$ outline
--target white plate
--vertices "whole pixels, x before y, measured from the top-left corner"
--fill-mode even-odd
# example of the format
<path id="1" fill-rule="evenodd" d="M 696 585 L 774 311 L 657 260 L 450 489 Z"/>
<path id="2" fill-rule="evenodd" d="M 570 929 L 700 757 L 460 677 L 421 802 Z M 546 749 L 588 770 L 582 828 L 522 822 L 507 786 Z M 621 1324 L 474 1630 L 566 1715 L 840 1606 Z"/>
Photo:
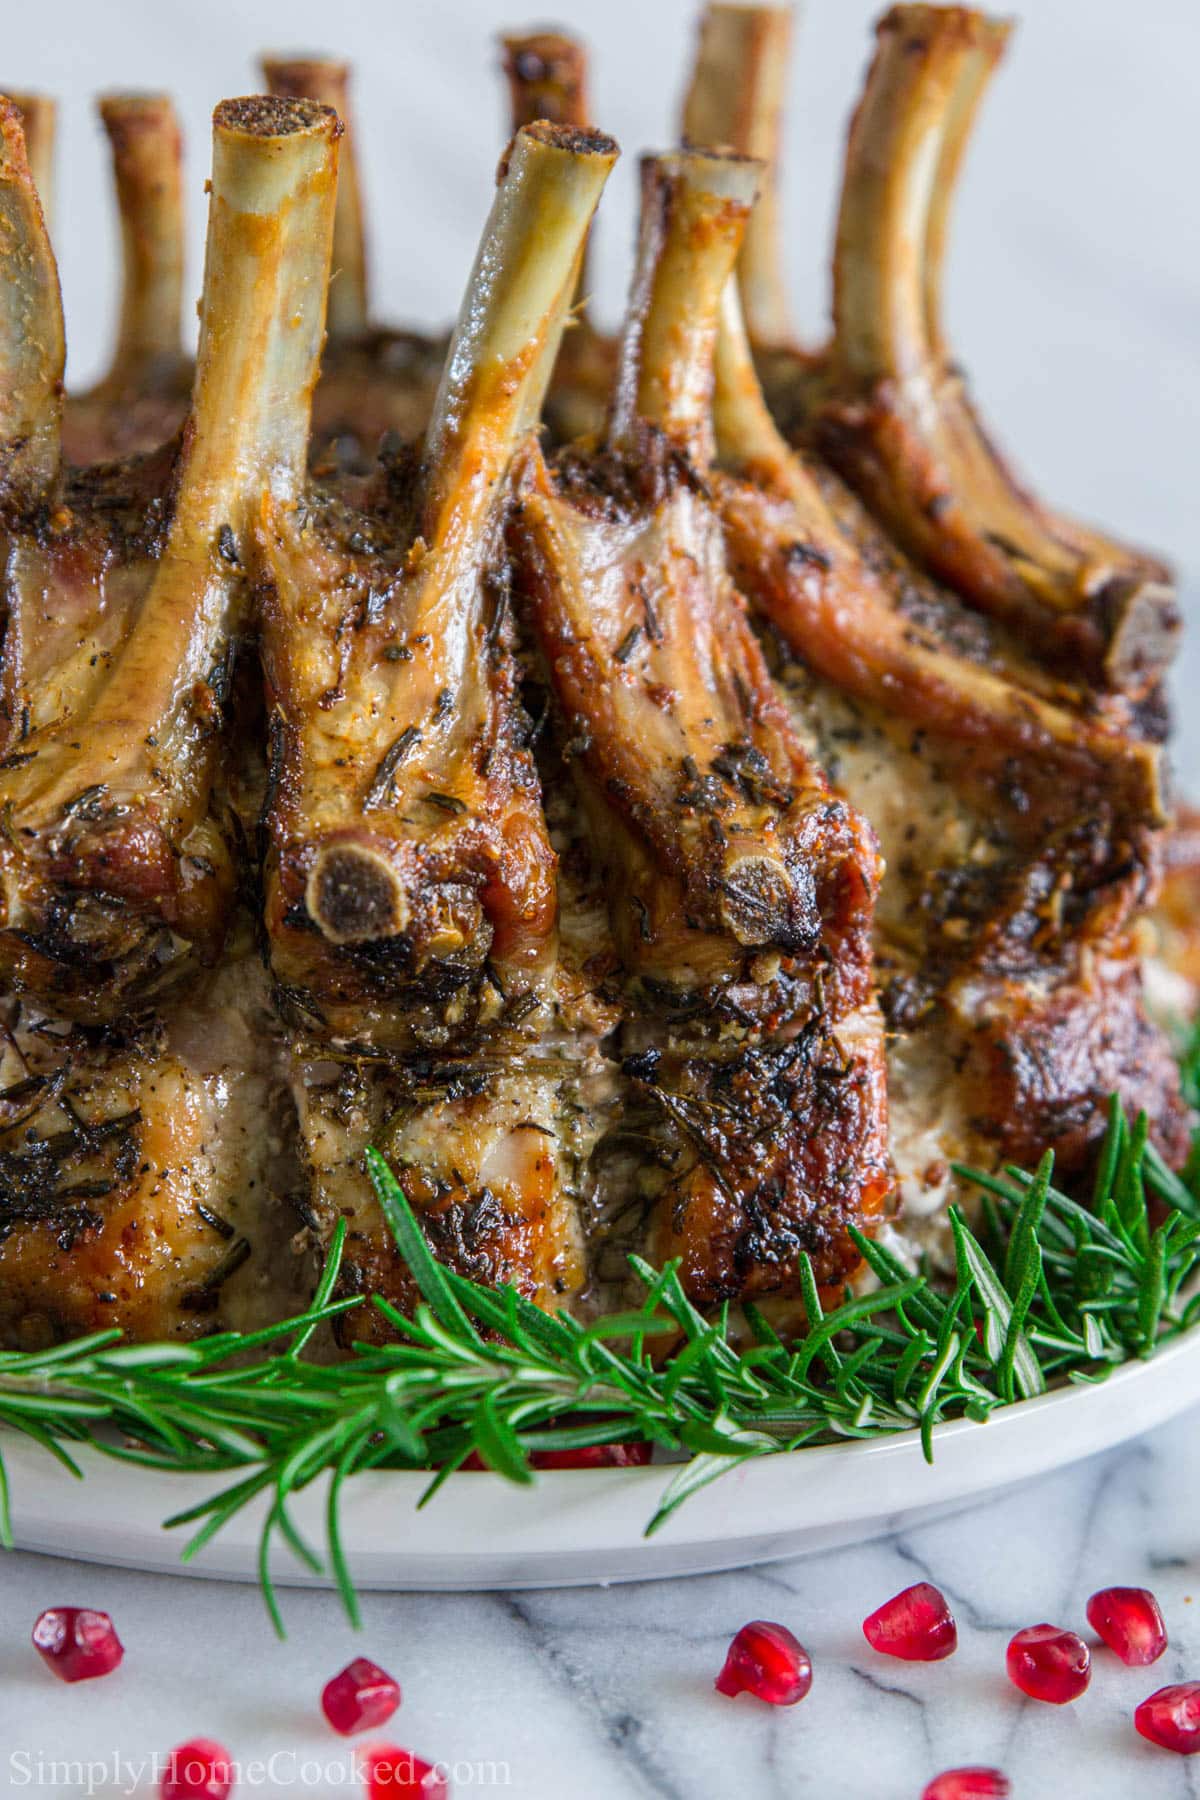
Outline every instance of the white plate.
<path id="1" fill-rule="evenodd" d="M 1200 1400 L 1199 1330 L 1145 1362 L 1124 1367 L 1103 1384 L 1068 1388 L 997 1412 L 987 1424 L 953 1422 L 936 1433 L 934 1466 L 926 1464 L 915 1432 L 758 1459 L 691 1497 L 651 1540 L 642 1534 L 671 1471 L 660 1467 L 549 1472 L 525 1489 L 485 1473 L 459 1474 L 420 1512 L 414 1504 L 428 1477 L 386 1471 L 357 1477 L 343 1488 L 343 1532 L 355 1581 L 364 1589 L 469 1590 L 606 1583 L 715 1571 L 846 1545 L 950 1510 L 1148 1431 Z M 15 1538 L 21 1548 L 141 1569 L 178 1572 L 183 1533 L 162 1531 L 160 1521 L 232 1480 L 165 1475 L 110 1461 L 94 1451 L 78 1456 L 87 1478 L 77 1482 L 39 1449 L 5 1431 L 0 1439 L 12 1486 Z M 196 1575 L 254 1581 L 260 1508 L 236 1517 L 189 1568 Z M 315 1548 L 323 1549 L 323 1483 L 296 1499 L 293 1517 Z M 283 1584 L 328 1586 L 279 1546 L 272 1562 Z"/>

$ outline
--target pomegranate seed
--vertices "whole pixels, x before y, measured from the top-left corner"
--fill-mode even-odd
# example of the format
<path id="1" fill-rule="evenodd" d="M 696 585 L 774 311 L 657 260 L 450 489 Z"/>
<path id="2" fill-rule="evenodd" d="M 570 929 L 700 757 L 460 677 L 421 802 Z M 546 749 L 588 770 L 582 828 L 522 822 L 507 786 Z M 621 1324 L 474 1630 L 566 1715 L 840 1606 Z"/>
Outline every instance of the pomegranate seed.
<path id="1" fill-rule="evenodd" d="M 881 1653 L 909 1661 L 930 1662 L 945 1659 L 957 1649 L 956 1623 L 943 1594 L 929 1583 L 921 1582 L 903 1591 L 885 1603 L 863 1621 L 863 1631 L 870 1645 Z"/>
<path id="2" fill-rule="evenodd" d="M 33 1627 L 32 1642 L 48 1668 L 61 1680 L 71 1683 L 103 1676 L 117 1668 L 125 1652 L 108 1614 L 84 1608 L 62 1607 L 43 1611 Z"/>
<path id="3" fill-rule="evenodd" d="M 640 1466 L 650 1463 L 653 1446 L 648 1442 L 635 1441 L 591 1446 L 555 1451 L 533 1451 L 529 1459 L 532 1466 L 540 1470 L 614 1466 L 619 1467 Z"/>
<path id="4" fill-rule="evenodd" d="M 371 1747 L 366 1753 L 366 1789 L 368 1800 L 449 1800 L 450 1789 L 446 1776 L 439 1768 L 396 1746 L 381 1744 Z"/>
<path id="5" fill-rule="evenodd" d="M 1200 1682 L 1193 1681 L 1159 1689 L 1137 1707 L 1134 1716 L 1135 1727 L 1142 1736 L 1162 1748 L 1186 1755 L 1200 1753 Z"/>
<path id="6" fill-rule="evenodd" d="M 398 1683 L 376 1664 L 366 1658 L 356 1658 L 327 1683 L 322 1692 L 321 1705 L 327 1719 L 334 1730 L 344 1735 L 382 1726 L 400 1706 L 401 1695 Z"/>
<path id="7" fill-rule="evenodd" d="M 771 1705 L 792 1705 L 803 1699 L 812 1687 L 812 1664 L 807 1652 L 784 1625 L 766 1621 L 753 1621 L 742 1627 L 732 1640 L 724 1665 L 714 1683 L 718 1691 L 730 1698 L 746 1691 Z"/>
<path id="8" fill-rule="evenodd" d="M 1146 1589 L 1115 1587 L 1095 1592 L 1087 1602 L 1087 1619 L 1104 1643 L 1128 1666 L 1146 1666 L 1158 1660 L 1168 1647 L 1168 1639 L 1160 1608 L 1153 1594 Z"/>
<path id="9" fill-rule="evenodd" d="M 1010 1678 L 1017 1687 L 1031 1698 L 1057 1705 L 1073 1702 L 1087 1689 L 1090 1679 L 1090 1653 L 1086 1644 L 1074 1633 L 1044 1623 L 1018 1631 L 1010 1641 L 1007 1652 L 1007 1669 Z"/>
<path id="10" fill-rule="evenodd" d="M 1010 1793 L 1010 1785 L 1006 1776 L 997 1769 L 984 1767 L 966 1767 L 947 1771 L 934 1778 L 923 1791 L 922 1800 L 1005 1800 Z"/>
<path id="11" fill-rule="evenodd" d="M 170 1753 L 167 1769 L 162 1778 L 160 1789 L 162 1800 L 226 1800 L 233 1787 L 233 1773 L 229 1753 L 221 1744 L 209 1739 L 197 1738 L 178 1747 Z"/>

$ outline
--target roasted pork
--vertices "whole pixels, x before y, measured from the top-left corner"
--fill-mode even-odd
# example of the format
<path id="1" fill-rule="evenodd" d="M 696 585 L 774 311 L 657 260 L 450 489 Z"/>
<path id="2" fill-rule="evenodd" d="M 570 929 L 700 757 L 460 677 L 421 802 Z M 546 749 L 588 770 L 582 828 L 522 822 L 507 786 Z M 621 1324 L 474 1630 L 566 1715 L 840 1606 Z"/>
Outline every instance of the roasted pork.
<path id="1" fill-rule="evenodd" d="M 248 911 L 234 904 L 245 871 L 245 821 L 256 780 L 250 739 L 228 756 L 205 745 L 220 735 L 220 700 L 210 700 L 197 746 L 171 747 L 187 730 L 166 710 L 153 734 L 151 782 L 123 749 L 138 747 L 134 674 L 158 652 L 164 685 L 216 651 L 231 669 L 240 594 L 213 570 L 237 567 L 250 471 L 282 483 L 288 462 L 303 467 L 304 433 L 289 445 L 278 403 L 298 372 L 290 359 L 317 351 L 327 267 L 320 248 L 321 198 L 331 219 L 337 121 L 325 110 L 254 101 L 227 103 L 215 115 L 213 194 L 199 376 L 187 447 L 83 477 L 61 475 L 52 430 L 36 476 L 10 457 L 8 558 L 27 579 L 15 596 L 6 645 L 9 692 L 28 693 L 30 762 L 11 752 L 7 774 L 33 767 L 47 748 L 64 770 L 86 750 L 107 780 L 57 816 L 37 790 L 6 799 L 9 882 L 25 879 L 22 905 L 43 904 L 62 936 L 30 943 L 10 916 L 15 977 L 0 1030 L 0 1342 L 28 1348 L 108 1325 L 136 1339 L 196 1335 L 221 1324 L 258 1324 L 302 1299 L 308 1265 L 289 1243 L 301 1220 L 287 1206 L 302 1182 L 282 1037 Z M 154 833 L 192 806 L 201 781 L 219 826 L 226 866 L 207 861 L 192 878 L 214 880 L 222 907 L 220 964 L 202 971 L 174 948 L 175 932 L 161 921 Z M 6 117 L 8 197 L 42 283 L 46 320 L 53 267 L 23 169 L 19 132 Z M 68 510 L 85 511 L 84 552 L 52 561 L 38 611 L 29 572 L 38 548 L 76 529 Z M 34 412 L 53 403 L 53 339 L 18 356 Z M 133 946 L 131 969 L 112 953 L 120 929 Z M 128 694 L 117 709 L 94 663 Z M 59 912 L 32 885 L 59 883 Z M 182 865 L 191 873 L 196 832 L 183 836 Z M 174 517 L 162 503 L 177 462 Z M 99 548 L 107 542 L 114 575 L 110 588 Z M 104 854 L 106 825 L 122 860 Z M 124 783 L 110 800 L 113 762 Z"/>
<path id="2" fill-rule="evenodd" d="M 1144 1104 L 1168 1153 L 1179 1155 L 1187 1129 L 1168 1043 L 1147 1020 L 1140 981 L 1141 919 L 1154 896 L 1165 816 L 1160 756 L 1159 660 L 1127 671 L 1129 692 L 1115 696 L 1096 656 L 1066 655 L 1058 624 L 1031 624 L 1033 601 L 995 608 L 960 583 L 961 597 L 913 564 L 835 475 L 825 458 L 834 455 L 887 527 L 896 524 L 877 487 L 844 457 L 842 369 L 857 340 L 842 300 L 874 278 L 875 321 L 926 345 L 904 363 L 913 417 L 947 423 L 949 409 L 929 401 L 934 346 L 953 389 L 936 310 L 949 193 L 973 110 L 1002 33 L 960 8 L 898 7 L 879 26 L 882 48 L 852 133 L 839 244 L 838 342 L 819 357 L 789 343 L 770 213 L 759 245 L 727 298 L 716 360 L 717 467 L 706 476 L 724 520 L 733 568 L 771 647 L 776 678 L 809 723 L 807 741 L 880 834 L 887 870 L 876 915 L 876 972 L 888 1018 L 892 1148 L 910 1224 L 925 1212 L 943 1221 L 952 1159 L 987 1165 L 1052 1145 L 1065 1172 L 1085 1166 L 1115 1088 L 1134 1112 Z M 785 44 L 787 15 L 776 7 L 707 7 L 684 120 L 772 156 L 779 134 L 779 76 L 762 55 L 764 43 Z M 912 90 L 932 43 L 975 47 L 946 89 Z M 882 152 L 863 115 L 906 110 L 913 135 Z M 887 250 L 866 247 L 853 221 L 881 218 L 880 181 L 895 201 Z M 921 481 L 915 455 L 888 465 L 911 500 Z M 786 445 L 764 402 L 760 380 L 795 441 Z M 908 212 L 896 201 L 903 169 L 908 173 Z M 882 404 L 895 408 L 895 386 L 881 381 Z M 1143 572 L 1159 599 L 1158 570 Z"/>
<path id="3" fill-rule="evenodd" d="M 0 1345 L 29 1349 L 88 1331 L 117 1326 L 135 1341 L 202 1334 L 222 1325 L 258 1326 L 302 1303 L 313 1266 L 290 1242 L 303 1220 L 289 1204 L 303 1195 L 279 1024 L 247 922 L 221 966 L 155 1014 L 131 1026 L 70 1023 L 43 1013 L 35 1001 L 10 1000 L 0 1027 Z"/>
<path id="4" fill-rule="evenodd" d="M 820 1280 L 834 1281 L 856 1262 L 844 1228 L 871 1215 L 887 1191 L 881 1025 L 870 986 L 870 923 L 879 873 L 874 837 L 864 819 L 831 791 L 776 694 L 727 567 L 720 521 L 705 490 L 713 346 L 722 295 L 758 184 L 760 166 L 745 159 L 691 152 L 645 161 L 638 259 L 606 441 L 570 448 L 549 465 L 531 448 L 512 528 L 522 598 L 552 694 L 607 906 L 626 997 L 622 1070 L 652 1146 L 634 1177 L 647 1214 L 642 1247 L 656 1260 L 679 1255 L 687 1287 L 701 1303 L 795 1289 L 801 1250 L 811 1253 Z"/>
<path id="5" fill-rule="evenodd" d="M 536 427 L 593 210 L 616 151 L 608 138 L 541 123 L 519 131 L 509 151 L 421 451 L 389 468 L 363 512 L 312 491 L 298 502 L 266 500 L 261 528 L 263 647 L 273 744 L 267 805 L 266 921 L 272 968 L 296 1036 L 296 1084 L 320 1230 L 351 1218 L 348 1271 L 403 1300 L 411 1291 L 363 1171 L 362 1150 L 376 1139 L 394 1159 L 439 1251 L 466 1269 L 489 1268 L 551 1304 L 580 1285 L 579 1227 L 568 1191 L 575 1133 L 560 1118 L 564 1060 L 555 1048 L 557 874 L 518 690 L 502 532 L 510 459 Z"/>
<path id="6" fill-rule="evenodd" d="M 321 214 L 335 179 L 336 117 L 314 103 L 249 100 L 225 103 L 215 119 L 213 190 L 195 392 L 181 441 L 152 458 L 70 474 L 60 458 L 62 339 L 56 273 L 11 109 L 3 121 L 12 260 L 5 351 L 12 373 L 0 422 L 4 477 L 7 624 L 0 677 L 3 742 L 0 748 L 0 970 L 13 987 L 60 1011 L 100 1020 L 147 1008 L 197 961 L 213 961 L 227 929 L 237 878 L 220 788 L 227 744 L 224 709 L 250 594 L 245 562 L 263 482 L 281 496 L 297 481 L 305 452 L 303 392 L 320 348 L 323 302 L 312 267 L 327 268 Z M 36 338 L 22 328 L 27 308 L 43 322 Z"/>
<path id="7" fill-rule="evenodd" d="M 135 1337 L 188 1336 L 289 1308 L 344 1220 L 343 1293 L 416 1299 L 368 1177 L 365 1149 L 379 1146 L 445 1265 L 586 1317 L 624 1299 L 630 1249 L 678 1268 L 700 1308 L 755 1300 L 787 1330 L 805 1311 L 804 1256 L 832 1298 L 861 1271 L 850 1227 L 887 1232 L 906 1254 L 944 1251 L 955 1160 L 990 1169 L 1053 1149 L 1061 1182 L 1085 1183 L 1114 1091 L 1179 1165 L 1192 1127 L 1161 1016 L 1195 999 L 1195 848 L 1164 795 L 1162 679 L 1177 625 L 1164 566 L 1035 502 L 996 457 L 952 366 L 937 312 L 949 193 L 1005 29 L 961 7 L 897 6 L 887 15 L 850 146 L 838 237 L 834 342 L 817 353 L 795 343 L 781 271 L 778 154 L 790 8 L 715 4 L 706 9 L 680 151 L 644 159 L 637 261 L 623 330 L 610 340 L 588 319 L 588 227 L 617 148 L 592 128 L 582 47 L 556 32 L 503 39 L 515 129 L 450 346 L 371 325 L 358 179 L 343 134 L 347 70 L 329 59 L 266 59 L 274 95 L 219 106 L 199 354 L 190 394 L 181 347 L 179 139 L 167 102 L 141 95 L 104 102 L 121 196 L 126 283 L 113 370 L 62 413 L 63 331 L 56 270 L 17 107 L 0 104 L 0 498 L 5 620 L 0 672 L 0 1341 L 33 1347 L 111 1322 Z M 374 1310 L 352 1309 L 342 1338 L 386 1330 Z M 1163 854 L 1173 874 L 1153 923 Z"/>
<path id="8" fill-rule="evenodd" d="M 739 583 L 776 648 L 778 674 L 836 785 L 867 814 L 879 833 L 888 870 L 877 909 L 875 968 L 890 1026 L 889 1079 L 895 1157 L 912 1212 L 943 1204 L 954 1158 L 985 1166 L 1054 1148 L 1064 1175 L 1081 1169 L 1105 1127 L 1108 1095 L 1118 1090 L 1131 1112 L 1147 1109 L 1162 1148 L 1175 1157 L 1185 1148 L 1186 1122 L 1169 1044 L 1147 1020 L 1141 990 L 1137 923 L 1155 893 L 1164 814 L 1160 749 L 1096 712 L 1089 690 L 1054 681 L 1021 643 L 910 566 L 817 458 L 786 446 L 763 402 L 734 292 L 727 294 L 714 391 L 718 466 L 708 474 Z"/>

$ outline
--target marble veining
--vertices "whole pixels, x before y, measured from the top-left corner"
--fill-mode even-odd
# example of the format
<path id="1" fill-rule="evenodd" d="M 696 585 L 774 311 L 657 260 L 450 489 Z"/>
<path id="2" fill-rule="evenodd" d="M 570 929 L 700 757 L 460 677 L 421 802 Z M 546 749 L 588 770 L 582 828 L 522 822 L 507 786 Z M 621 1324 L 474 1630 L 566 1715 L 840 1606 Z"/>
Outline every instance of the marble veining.
<path id="1" fill-rule="evenodd" d="M 276 1644 L 254 1589 L 102 1569 L 23 1554 L 0 1560 L 0 1792 L 71 1799 L 89 1792 L 87 1771 L 52 1767 L 91 1758 L 94 1800 L 155 1794 L 147 1759 L 198 1732 L 219 1737 L 249 1766 L 239 1794 L 340 1800 L 358 1792 L 345 1743 L 329 1734 L 315 1704 L 323 1681 L 354 1654 L 371 1654 L 400 1679 L 405 1701 L 386 1737 L 456 1767 L 455 1796 L 502 1793 L 552 1800 L 917 1800 L 932 1773 L 957 1763 L 997 1763 L 1011 1776 L 1014 1800 L 1180 1800 L 1200 1796 L 1200 1764 L 1146 1746 L 1132 1731 L 1133 1706 L 1156 1687 L 1200 1674 L 1200 1411 L 1139 1440 L 953 1517 L 842 1552 L 713 1577 L 616 1587 L 470 1596 L 366 1596 L 362 1634 L 351 1633 L 332 1595 L 296 1591 L 285 1596 L 289 1641 Z M 1021 1699 L 1004 1678 L 1004 1646 L 1015 1628 L 1046 1619 L 1083 1629 L 1087 1594 L 1112 1583 L 1150 1585 L 1159 1596 L 1173 1641 L 1152 1670 L 1131 1672 L 1099 1650 L 1090 1690 L 1075 1706 L 1054 1709 Z M 812 1694 L 798 1708 L 778 1711 L 716 1695 L 711 1684 L 733 1630 L 752 1616 L 785 1621 L 810 1649 L 816 1673 Z M 49 1678 L 27 1644 L 35 1613 L 51 1603 L 93 1604 L 111 1610 L 128 1650 L 122 1670 L 107 1680 L 65 1691 Z M 949 1596 L 961 1628 L 958 1654 L 938 1666 L 905 1665 L 870 1652 L 859 1621 L 886 1596 L 920 1578 L 935 1581 Z"/>

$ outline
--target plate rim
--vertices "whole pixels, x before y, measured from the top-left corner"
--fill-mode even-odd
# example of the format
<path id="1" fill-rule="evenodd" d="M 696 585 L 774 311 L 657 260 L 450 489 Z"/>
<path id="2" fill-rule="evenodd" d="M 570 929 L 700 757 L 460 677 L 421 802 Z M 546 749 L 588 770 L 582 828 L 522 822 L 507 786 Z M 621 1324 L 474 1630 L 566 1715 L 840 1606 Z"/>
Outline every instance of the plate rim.
<path id="1" fill-rule="evenodd" d="M 652 1539 L 643 1531 L 670 1476 L 670 1464 L 540 1472 L 536 1487 L 518 1486 L 487 1470 L 448 1481 L 430 1508 L 418 1512 L 414 1502 L 429 1480 L 428 1471 L 369 1470 L 344 1486 L 342 1497 L 343 1532 L 354 1582 L 361 1590 L 509 1588 L 647 1579 L 751 1564 L 868 1538 L 912 1517 L 956 1509 L 1129 1440 L 1200 1401 L 1200 1325 L 1146 1359 L 1128 1361 L 1097 1382 L 1070 1382 L 997 1409 L 985 1422 L 957 1418 L 935 1428 L 933 1465 L 925 1462 L 918 1428 L 751 1458 L 688 1500 Z M 0 1448 L 9 1469 L 15 1547 L 120 1567 L 252 1581 L 265 1500 L 234 1518 L 193 1564 L 180 1563 L 184 1534 L 163 1529 L 162 1520 L 236 1479 L 236 1470 L 198 1477 L 110 1459 L 90 1445 L 66 1445 L 86 1474 L 79 1482 L 39 1445 L 0 1425 Z M 325 1477 L 295 1497 L 293 1512 L 304 1536 L 323 1549 Z M 334 1586 L 332 1575 L 316 1576 L 278 1544 L 271 1565 L 278 1586 Z"/>

